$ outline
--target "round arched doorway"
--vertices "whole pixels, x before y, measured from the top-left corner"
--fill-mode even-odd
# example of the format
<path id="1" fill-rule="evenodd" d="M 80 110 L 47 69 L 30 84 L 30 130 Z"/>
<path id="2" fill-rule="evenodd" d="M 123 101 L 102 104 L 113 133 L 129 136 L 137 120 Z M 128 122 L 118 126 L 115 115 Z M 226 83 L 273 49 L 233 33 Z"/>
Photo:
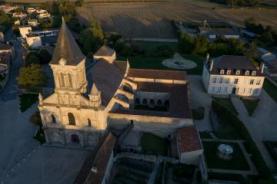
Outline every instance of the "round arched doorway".
<path id="1" fill-rule="evenodd" d="M 75 134 L 72 134 L 71 137 L 71 142 L 75 144 L 79 144 L 80 142 L 79 136 Z"/>

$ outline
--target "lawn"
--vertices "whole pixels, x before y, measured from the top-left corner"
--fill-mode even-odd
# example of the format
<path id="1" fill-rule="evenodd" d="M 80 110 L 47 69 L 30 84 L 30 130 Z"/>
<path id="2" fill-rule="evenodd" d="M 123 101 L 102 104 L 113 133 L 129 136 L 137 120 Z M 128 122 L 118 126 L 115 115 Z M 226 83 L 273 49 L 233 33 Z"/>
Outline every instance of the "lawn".
<path id="1" fill-rule="evenodd" d="M 141 138 L 140 140 L 140 144 L 144 153 L 149 154 L 167 155 L 168 145 L 167 140 L 150 133 L 144 133 Z"/>
<path id="2" fill-rule="evenodd" d="M 218 157 L 217 153 L 217 149 L 220 144 L 224 143 L 225 142 L 209 142 L 203 141 L 204 151 L 205 156 L 208 168 L 211 169 L 221 169 L 240 170 L 248 170 L 250 169 L 245 157 L 244 156 L 240 147 L 237 143 L 225 143 L 227 144 L 232 146 L 234 150 L 233 157 L 229 160 L 225 160 Z"/>
<path id="3" fill-rule="evenodd" d="M 218 103 L 223 106 L 231 112 L 236 115 L 238 114 L 233 104 L 234 103 L 232 103 L 230 98 L 214 98 L 216 97 L 212 98 Z"/>
<path id="4" fill-rule="evenodd" d="M 270 81 L 266 79 L 263 86 L 264 90 L 270 95 L 273 100 L 275 100 L 276 103 L 277 101 L 277 87 L 274 86 Z"/>
<path id="5" fill-rule="evenodd" d="M 245 106 L 247 110 L 249 115 L 252 116 L 255 111 L 255 110 L 257 107 L 259 103 L 259 99 L 241 99 L 244 104 L 244 106 Z"/>
<path id="6" fill-rule="evenodd" d="M 35 103 L 38 101 L 38 95 L 36 94 L 23 94 L 19 96 L 20 100 L 20 108 L 21 112 L 24 112 L 29 108 Z"/>

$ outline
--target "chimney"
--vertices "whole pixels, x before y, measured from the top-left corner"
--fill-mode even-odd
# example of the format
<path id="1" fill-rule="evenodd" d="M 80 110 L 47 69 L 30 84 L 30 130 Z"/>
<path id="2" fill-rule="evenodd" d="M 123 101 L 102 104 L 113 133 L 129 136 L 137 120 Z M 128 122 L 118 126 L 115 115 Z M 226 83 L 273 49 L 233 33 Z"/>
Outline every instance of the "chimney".
<path id="1" fill-rule="evenodd" d="M 210 65 L 209 71 L 212 71 L 213 67 L 213 63 L 214 61 L 212 58 Z"/>

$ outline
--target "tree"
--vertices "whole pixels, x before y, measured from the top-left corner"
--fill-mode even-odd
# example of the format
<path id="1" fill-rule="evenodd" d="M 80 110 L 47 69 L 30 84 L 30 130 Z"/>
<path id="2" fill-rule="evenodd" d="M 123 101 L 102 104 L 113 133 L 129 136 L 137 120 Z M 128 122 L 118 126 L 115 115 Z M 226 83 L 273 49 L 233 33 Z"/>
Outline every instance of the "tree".
<path id="1" fill-rule="evenodd" d="M 193 48 L 193 49 L 192 53 L 194 54 L 201 55 L 206 55 L 206 52 L 207 54 L 209 44 L 207 38 L 206 38 L 202 36 L 197 36 L 194 41 Z"/>
<path id="2" fill-rule="evenodd" d="M 38 53 L 33 52 L 29 52 L 31 53 L 28 53 L 25 60 L 25 64 L 28 66 L 32 64 L 39 64 L 40 62 L 40 60 L 37 54 Z"/>
<path id="3" fill-rule="evenodd" d="M 12 20 L 11 19 L 7 14 L 0 10 L 0 31 L 4 31 L 3 32 L 7 31 L 12 24 Z"/>
<path id="4" fill-rule="evenodd" d="M 87 54 L 90 52 L 94 52 L 103 44 L 104 38 L 104 34 L 102 29 L 99 23 L 95 20 L 93 20 L 88 28 L 84 29 L 80 34 L 80 42 L 82 46 L 82 49 L 85 54 Z"/>
<path id="5" fill-rule="evenodd" d="M 38 54 L 39 60 L 40 60 L 40 64 L 48 64 L 50 61 L 52 57 L 46 49 L 41 49 Z"/>
<path id="6" fill-rule="evenodd" d="M 26 66 L 21 68 L 19 72 L 19 76 L 17 77 L 17 81 L 19 85 L 19 86 L 23 87 L 27 89 L 36 89 L 41 87 L 46 83 L 47 79 L 40 65 L 36 64 L 31 64 L 30 66 Z"/>
<path id="7" fill-rule="evenodd" d="M 181 53 L 191 53 L 193 49 L 194 39 L 189 35 L 185 33 L 181 33 L 178 45 L 179 49 Z"/>

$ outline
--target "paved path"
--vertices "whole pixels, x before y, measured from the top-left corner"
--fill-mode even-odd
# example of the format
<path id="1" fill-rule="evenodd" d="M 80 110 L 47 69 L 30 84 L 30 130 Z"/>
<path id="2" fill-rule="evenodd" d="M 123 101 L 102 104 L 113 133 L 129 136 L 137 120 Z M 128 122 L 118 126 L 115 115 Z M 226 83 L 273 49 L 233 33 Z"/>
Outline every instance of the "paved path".
<path id="1" fill-rule="evenodd" d="M 189 75 L 189 79 L 191 91 L 190 95 L 191 97 L 191 102 L 192 108 L 204 107 L 205 109 L 205 114 L 204 119 L 200 120 L 195 120 L 195 124 L 199 131 L 212 131 L 212 127 L 210 121 L 210 114 L 209 112 L 211 107 L 211 103 L 212 99 L 210 95 L 207 94 L 203 86 L 201 76 L 199 75 Z"/>
<path id="2" fill-rule="evenodd" d="M 277 107 L 275 102 L 263 91 L 260 98 L 260 102 L 252 118 L 249 116 L 245 107 L 242 101 L 237 97 L 232 97 L 231 99 L 236 109 L 239 114 L 239 117 L 246 127 L 257 146 L 268 167 L 273 171 L 276 167 L 273 160 L 265 146 L 264 147 L 263 141 L 265 140 L 264 137 L 266 137 L 265 133 L 273 134 L 272 137 L 276 137 L 277 126 L 276 119 L 277 119 L 276 115 L 276 111 Z"/>

